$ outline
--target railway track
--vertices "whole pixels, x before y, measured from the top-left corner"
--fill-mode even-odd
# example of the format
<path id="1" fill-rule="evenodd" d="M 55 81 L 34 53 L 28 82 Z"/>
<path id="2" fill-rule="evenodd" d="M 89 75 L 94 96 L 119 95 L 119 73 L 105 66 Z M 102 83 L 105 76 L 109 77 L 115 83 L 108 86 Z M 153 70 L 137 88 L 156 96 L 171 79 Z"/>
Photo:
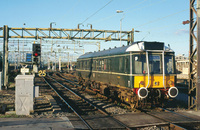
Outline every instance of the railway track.
<path id="1" fill-rule="evenodd" d="M 96 95 L 97 98 L 101 98 L 101 100 L 110 100 L 108 101 L 113 102 L 113 100 L 115 104 L 119 104 L 117 106 L 124 108 L 128 108 L 127 109 L 135 112 L 140 110 L 133 108 L 129 105 L 122 102 L 117 101 L 114 99 L 112 99 L 100 93 L 98 93 L 100 92 L 95 90 L 97 89 L 93 90 L 88 88 L 83 85 L 84 86 L 79 85 L 77 79 L 71 75 L 69 74 L 64 73 L 64 74 L 58 72 L 53 74 L 55 75 L 53 76 L 56 76 L 62 79 L 63 80 L 65 84 L 70 85 L 73 87 L 75 87 L 79 89 L 78 91 L 84 93 L 86 92 L 87 93 L 91 95 Z"/>
<path id="2" fill-rule="evenodd" d="M 60 80 L 59 79 L 55 79 L 48 75 L 47 77 L 43 78 L 46 83 L 51 87 L 60 98 L 82 121 L 86 125 L 88 129 L 119 129 L 117 128 L 124 129 L 132 129 L 130 128 L 121 122 L 117 120 L 111 116 L 106 112 L 97 106 L 93 104 L 82 96 L 76 93 L 71 89 L 65 85 L 64 85 L 56 80 Z M 94 118 L 93 119 L 93 120 L 90 119 Z"/>
<path id="3" fill-rule="evenodd" d="M 115 121 L 112 122 L 114 122 L 119 121 L 120 125 L 118 123 L 119 127 L 119 128 L 126 129 L 135 129 L 149 127 L 151 128 L 155 126 L 158 128 L 171 129 L 178 129 L 182 130 L 186 128 L 188 129 L 192 129 L 192 125 L 196 123 L 198 126 L 200 119 L 198 120 L 194 119 L 194 118 L 187 115 L 182 115 L 182 113 L 178 113 L 166 110 L 167 109 L 159 108 L 163 110 L 157 111 L 151 111 L 143 110 L 142 112 L 138 113 L 130 113 L 119 115 L 110 116 L 110 114 L 104 110 L 102 110 L 101 114 L 97 114 L 94 110 L 96 111 L 99 107 L 95 105 L 88 105 L 93 107 L 91 108 L 93 109 L 87 109 L 87 112 L 80 114 L 80 116 L 84 118 L 89 125 L 94 124 L 97 122 L 99 123 L 98 126 L 91 126 L 92 129 L 100 128 L 102 129 L 103 128 L 101 125 L 100 121 L 96 120 L 98 118 L 100 118 L 106 120 L 111 120 L 110 117 L 112 117 Z M 48 79 L 52 82 L 56 82 L 55 80 L 59 81 L 60 83 L 61 81 L 60 86 L 70 86 L 70 88 L 71 92 L 73 89 L 77 88 L 77 84 L 75 79 L 73 78 L 71 81 L 71 77 L 65 77 L 66 75 L 59 74 L 57 73 L 58 74 L 53 74 L 52 77 L 54 77 L 54 81 L 53 79 Z M 83 100 L 84 96 L 83 95 L 82 97 L 80 93 L 77 95 L 81 96 L 81 100 Z M 58 86 L 59 83 L 52 85 L 53 86 Z M 107 126 L 103 123 L 104 129 Z M 87 100 L 83 102 L 89 101 L 89 103 L 91 103 L 90 101 L 86 99 Z M 91 116 L 91 112 L 95 114 Z M 88 116 L 88 112 L 90 113 L 89 118 Z M 91 119 L 92 119 L 96 119 L 92 121 L 91 123 Z M 79 92 L 81 91 L 77 90 L 75 90 Z M 62 90 L 65 91 L 67 90 Z M 144 118 L 146 119 L 141 119 Z M 121 124 L 122 121 L 122 126 Z M 183 126 L 185 127 L 180 127 Z"/>

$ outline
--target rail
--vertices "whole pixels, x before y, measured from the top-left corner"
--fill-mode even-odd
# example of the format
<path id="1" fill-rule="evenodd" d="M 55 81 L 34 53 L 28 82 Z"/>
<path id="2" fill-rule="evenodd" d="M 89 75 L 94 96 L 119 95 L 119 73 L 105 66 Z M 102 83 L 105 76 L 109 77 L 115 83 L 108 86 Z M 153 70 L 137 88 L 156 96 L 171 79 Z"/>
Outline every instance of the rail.
<path id="1" fill-rule="evenodd" d="M 90 130 L 92 130 L 92 127 L 81 117 L 69 103 L 65 100 L 64 99 L 58 92 L 54 89 L 44 77 L 42 77 L 47 84 L 51 87 L 51 90 L 52 88 L 55 92 L 66 105 L 67 103 L 67 107 L 68 105 L 70 109 L 79 117 Z"/>
<path id="2" fill-rule="evenodd" d="M 65 88 L 69 91 L 83 100 L 92 106 L 103 114 L 111 118 L 113 119 L 111 120 L 113 120 L 119 124 L 124 127 L 128 130 L 131 130 L 131 128 L 130 128 L 118 120 L 113 117 L 103 110 L 97 106 L 91 103 L 90 101 L 79 95 L 69 88 L 57 81 L 48 74 L 47 75 L 48 77 L 52 79 L 52 80 L 60 85 Z M 69 82 L 73 85 L 75 84 L 71 83 L 73 82 L 68 80 L 68 82 Z M 80 114 L 79 116 L 81 117 Z M 89 125 L 88 122 L 87 124 Z M 65 78 L 64 80 L 66 80 Z"/>

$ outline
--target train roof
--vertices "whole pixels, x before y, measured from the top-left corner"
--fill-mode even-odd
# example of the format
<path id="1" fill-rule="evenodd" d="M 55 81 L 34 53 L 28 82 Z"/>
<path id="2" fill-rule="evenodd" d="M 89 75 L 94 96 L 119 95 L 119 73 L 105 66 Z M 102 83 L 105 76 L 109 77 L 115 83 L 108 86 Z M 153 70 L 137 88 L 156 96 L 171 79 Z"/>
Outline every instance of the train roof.
<path id="1" fill-rule="evenodd" d="M 104 56 L 115 55 L 127 53 L 132 52 L 142 52 L 148 50 L 150 51 L 155 50 L 159 51 L 164 50 L 166 51 L 164 52 L 173 52 L 173 50 L 168 47 L 164 46 L 164 43 L 162 42 L 152 42 L 140 41 L 138 42 L 133 42 L 131 45 L 125 46 L 120 47 L 106 50 L 95 52 L 89 52 L 82 55 L 77 59 L 79 59 L 90 58 Z"/>

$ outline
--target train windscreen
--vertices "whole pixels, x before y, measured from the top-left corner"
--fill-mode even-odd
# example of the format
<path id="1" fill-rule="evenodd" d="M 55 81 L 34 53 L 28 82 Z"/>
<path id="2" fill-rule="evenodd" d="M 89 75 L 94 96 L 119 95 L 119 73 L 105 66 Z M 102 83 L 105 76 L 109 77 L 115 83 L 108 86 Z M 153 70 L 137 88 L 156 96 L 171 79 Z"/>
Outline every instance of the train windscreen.
<path id="1" fill-rule="evenodd" d="M 163 71 L 162 66 L 162 55 L 160 54 L 149 54 L 149 70 L 150 74 L 160 74 L 164 73 L 161 71 Z M 147 74 L 147 70 L 146 55 L 142 54 L 143 55 L 133 55 L 133 73 L 136 74 Z M 167 55 L 165 57 L 165 74 L 173 74 L 174 72 L 173 56 Z"/>

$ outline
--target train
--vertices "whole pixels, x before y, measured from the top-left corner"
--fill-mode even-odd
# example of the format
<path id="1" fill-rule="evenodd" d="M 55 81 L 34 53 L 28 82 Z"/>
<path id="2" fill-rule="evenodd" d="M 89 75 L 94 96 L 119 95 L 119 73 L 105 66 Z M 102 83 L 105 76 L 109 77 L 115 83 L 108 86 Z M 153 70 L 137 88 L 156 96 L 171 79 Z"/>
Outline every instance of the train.
<path id="1" fill-rule="evenodd" d="M 176 78 L 175 57 L 175 53 L 169 46 L 165 46 L 164 42 L 150 41 L 138 41 L 126 46 L 111 48 L 104 50 L 96 52 L 89 52 L 82 55 L 77 59 L 77 63 L 76 74 L 79 80 L 79 84 L 93 90 L 101 93 L 116 100 L 130 104 L 134 108 L 142 107 L 146 104 L 158 104 L 162 103 L 171 98 L 175 98 L 178 94 L 178 90 L 176 86 Z"/>

